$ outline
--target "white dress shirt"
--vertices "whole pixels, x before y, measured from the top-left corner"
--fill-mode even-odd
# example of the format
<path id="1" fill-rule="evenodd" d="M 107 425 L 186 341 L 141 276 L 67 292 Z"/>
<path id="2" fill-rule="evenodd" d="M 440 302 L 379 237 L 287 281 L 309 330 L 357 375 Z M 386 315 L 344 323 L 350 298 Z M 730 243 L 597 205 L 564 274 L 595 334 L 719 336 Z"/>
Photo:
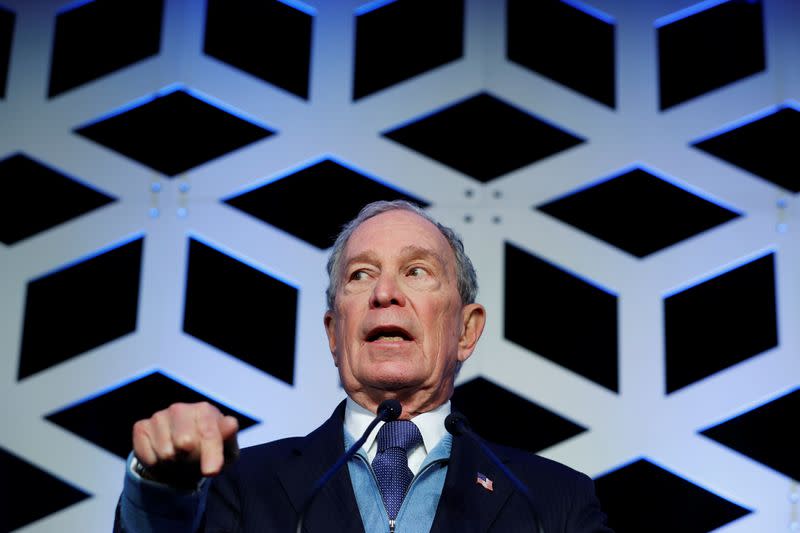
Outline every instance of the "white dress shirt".
<path id="1" fill-rule="evenodd" d="M 444 421 L 451 408 L 449 401 L 431 411 L 416 416 L 411 420 L 418 428 L 422 436 L 423 444 L 416 447 L 408 453 L 408 465 L 415 477 L 418 472 L 429 451 L 433 449 L 447 432 L 444 425 Z M 358 439 L 365 431 L 376 415 L 364 408 L 348 397 L 346 403 L 344 427 L 354 439 Z M 367 438 L 363 446 L 371 463 L 377 453 L 377 444 L 376 440 L 377 434 L 384 422 L 379 422 Z"/>

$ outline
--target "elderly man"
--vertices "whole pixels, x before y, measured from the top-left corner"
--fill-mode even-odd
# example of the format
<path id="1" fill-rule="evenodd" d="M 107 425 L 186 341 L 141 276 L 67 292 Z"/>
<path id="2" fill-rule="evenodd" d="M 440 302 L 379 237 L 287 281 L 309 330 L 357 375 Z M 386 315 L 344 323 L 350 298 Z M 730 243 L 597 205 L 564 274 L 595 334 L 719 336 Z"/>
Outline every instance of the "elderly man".
<path id="1" fill-rule="evenodd" d="M 330 349 L 347 397 L 324 424 L 306 437 L 286 439 L 245 449 L 238 458 L 236 451 L 237 422 L 207 404 L 176 404 L 134 425 L 132 454 L 117 515 L 116 530 L 137 533 L 192 531 L 215 532 L 291 532 L 298 526 L 309 532 L 489 532 L 533 531 L 581 533 L 609 532 L 588 476 L 527 452 L 492 445 L 506 466 L 500 468 L 476 441 L 450 435 L 445 428 L 456 372 L 473 351 L 485 324 L 485 309 L 474 301 L 477 290 L 475 271 L 457 235 L 412 204 L 398 201 L 370 203 L 339 235 L 328 262 L 328 310 L 323 318 Z M 403 408 L 399 421 L 378 424 L 344 468 L 330 469 L 368 428 L 383 400 L 397 399 Z M 525 486 L 511 483 L 518 475 Z M 319 491 L 311 490 L 323 478 Z"/>

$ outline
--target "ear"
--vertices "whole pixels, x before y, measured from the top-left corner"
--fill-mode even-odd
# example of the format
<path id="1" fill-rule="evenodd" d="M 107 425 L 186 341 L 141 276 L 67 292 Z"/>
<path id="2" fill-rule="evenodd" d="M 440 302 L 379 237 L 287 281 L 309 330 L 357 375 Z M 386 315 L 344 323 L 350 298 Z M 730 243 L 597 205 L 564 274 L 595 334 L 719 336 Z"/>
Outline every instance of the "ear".
<path id="1" fill-rule="evenodd" d="M 458 360 L 463 363 L 472 354 L 485 326 L 486 316 L 485 308 L 479 304 L 473 303 L 465 306 L 462 310 L 462 331 L 459 340 L 459 347 Z"/>
<path id="2" fill-rule="evenodd" d="M 338 362 L 336 350 L 336 321 L 335 314 L 329 310 L 325 312 L 324 319 L 324 326 L 328 338 L 329 348 L 334 360 L 334 364 L 338 367 Z"/>

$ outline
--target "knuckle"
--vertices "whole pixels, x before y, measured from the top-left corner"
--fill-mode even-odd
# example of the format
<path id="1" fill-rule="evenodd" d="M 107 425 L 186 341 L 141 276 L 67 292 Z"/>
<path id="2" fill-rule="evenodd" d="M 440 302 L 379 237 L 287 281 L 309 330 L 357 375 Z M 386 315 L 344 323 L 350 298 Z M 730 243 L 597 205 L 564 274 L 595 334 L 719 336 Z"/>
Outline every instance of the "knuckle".
<path id="1" fill-rule="evenodd" d="M 179 417 L 185 412 L 186 408 L 186 404 L 178 402 L 170 405 L 166 410 L 168 414 L 174 417 Z"/>
<path id="2" fill-rule="evenodd" d="M 161 445 L 158 450 L 158 456 L 160 460 L 171 460 L 175 459 L 175 451 L 173 447 L 169 445 Z"/>
<path id="3" fill-rule="evenodd" d="M 182 434 L 175 435 L 173 439 L 174 445 L 178 450 L 185 452 L 191 452 L 195 448 L 195 444 L 194 440 L 190 434 L 184 433 L 180 433 Z"/>
<path id="4" fill-rule="evenodd" d="M 206 440 L 217 437 L 220 434 L 214 420 L 203 419 L 203 420 L 198 421 L 197 429 L 199 434 L 202 439 Z"/>
<path id="5" fill-rule="evenodd" d="M 132 431 L 134 437 L 147 435 L 149 428 L 149 422 L 146 420 L 140 420 L 135 422 L 133 426 Z"/>
<path id="6" fill-rule="evenodd" d="M 167 421 L 169 417 L 167 410 L 162 410 L 153 414 L 150 420 L 157 425 L 161 424 Z"/>
<path id="7" fill-rule="evenodd" d="M 219 412 L 217 408 L 208 402 L 204 401 L 197 404 L 198 413 L 204 417 L 212 417 L 216 416 Z"/>

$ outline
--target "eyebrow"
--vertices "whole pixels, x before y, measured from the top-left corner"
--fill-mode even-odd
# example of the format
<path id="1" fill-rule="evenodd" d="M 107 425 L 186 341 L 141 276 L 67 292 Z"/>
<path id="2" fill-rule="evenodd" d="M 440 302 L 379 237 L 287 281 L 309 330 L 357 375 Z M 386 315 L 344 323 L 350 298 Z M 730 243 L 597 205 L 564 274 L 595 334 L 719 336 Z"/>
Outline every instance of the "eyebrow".
<path id="1" fill-rule="evenodd" d="M 432 259 L 439 263 L 446 275 L 446 268 L 447 263 L 441 255 L 431 249 L 413 245 L 408 245 L 401 250 L 402 255 L 407 258 L 419 258 Z"/>
<path id="2" fill-rule="evenodd" d="M 356 263 L 379 263 L 377 256 L 374 252 L 369 251 L 365 251 L 347 259 L 344 263 L 344 267 L 343 272 L 353 264 Z"/>

